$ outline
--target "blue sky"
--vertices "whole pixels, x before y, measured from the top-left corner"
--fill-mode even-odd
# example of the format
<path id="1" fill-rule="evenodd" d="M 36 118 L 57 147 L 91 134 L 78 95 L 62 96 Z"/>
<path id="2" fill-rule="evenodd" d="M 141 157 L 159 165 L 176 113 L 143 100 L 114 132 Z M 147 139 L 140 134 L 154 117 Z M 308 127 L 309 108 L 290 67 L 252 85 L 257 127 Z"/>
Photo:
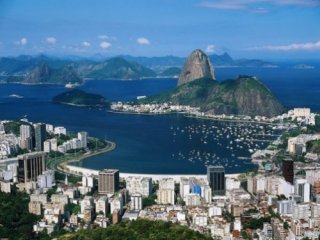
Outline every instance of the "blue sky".
<path id="1" fill-rule="evenodd" d="M 200 48 L 207 52 L 220 54 L 226 51 L 234 57 L 238 58 L 291 59 L 306 58 L 320 58 L 320 0 L 178 0 L 118 0 L 114 1 L 82 0 L 0 0 L 0 56 L 27 54 L 74 55 L 89 56 L 95 54 L 100 54 L 111 56 L 122 54 L 127 54 L 137 56 L 163 56 L 168 55 L 187 56 L 194 48 Z"/>

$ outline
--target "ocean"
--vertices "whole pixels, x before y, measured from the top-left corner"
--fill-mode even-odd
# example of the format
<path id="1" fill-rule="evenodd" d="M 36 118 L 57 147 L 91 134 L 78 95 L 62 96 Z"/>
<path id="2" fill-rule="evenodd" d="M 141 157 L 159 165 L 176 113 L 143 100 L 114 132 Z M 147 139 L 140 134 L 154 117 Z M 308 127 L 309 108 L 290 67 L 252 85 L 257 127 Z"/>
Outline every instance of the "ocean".
<path id="1" fill-rule="evenodd" d="M 117 145 L 114 151 L 96 156 L 78 163 L 82 166 L 95 169 L 110 168 L 118 168 L 122 172 L 132 173 L 171 174 L 205 174 L 207 164 L 220 164 L 226 167 L 226 173 L 235 173 L 249 171 L 257 167 L 248 160 L 253 150 L 265 148 L 280 132 L 269 126 L 263 126 L 256 124 L 239 124 L 189 118 L 182 115 L 139 115 L 110 113 L 103 109 L 81 108 L 51 103 L 52 97 L 66 90 L 63 86 L 51 85 L 36 85 L 2 84 L 0 88 L 0 119 L 19 119 L 25 116 L 31 121 L 50 123 L 56 126 L 64 126 L 70 131 L 86 131 L 92 136 L 114 141 Z M 309 107 L 314 111 L 320 111 L 320 73 L 319 68 L 311 69 L 295 69 L 284 67 L 280 68 L 216 68 L 216 79 L 221 80 L 234 78 L 238 75 L 256 75 L 288 109 L 295 107 Z M 153 95 L 174 88 L 177 80 L 168 78 L 123 81 L 117 80 L 100 81 L 94 80 L 86 82 L 80 89 L 103 95 L 110 101 L 125 101 L 134 99 L 141 95 Z M 19 98 L 14 95 L 23 96 Z"/>

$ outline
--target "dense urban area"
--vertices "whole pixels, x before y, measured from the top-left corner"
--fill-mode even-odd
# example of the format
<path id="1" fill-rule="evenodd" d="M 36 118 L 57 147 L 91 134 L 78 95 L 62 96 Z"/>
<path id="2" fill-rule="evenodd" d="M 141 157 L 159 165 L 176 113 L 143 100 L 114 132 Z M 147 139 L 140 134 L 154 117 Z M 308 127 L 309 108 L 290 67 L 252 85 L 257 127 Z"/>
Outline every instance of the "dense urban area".
<path id="1" fill-rule="evenodd" d="M 223 166 L 207 166 L 207 175 L 191 176 L 169 176 L 134 174 L 123 174 L 117 169 L 94 170 L 73 166 L 67 163 L 87 156 L 109 150 L 114 147 L 113 143 L 89 137 L 87 132 L 70 133 L 65 127 L 42 123 L 33 123 L 24 118 L 18 121 L 0 121 L 0 161 L 2 169 L 0 173 L 0 238 L 19 239 L 29 238 L 40 239 L 62 238 L 67 239 L 200 239 L 320 239 L 320 165 L 319 161 L 320 147 L 320 117 L 306 108 L 296 108 L 280 116 L 270 119 L 259 117 L 252 119 L 248 117 L 237 118 L 232 116 L 207 116 L 190 107 L 159 105 L 128 106 L 121 103 L 113 104 L 113 110 L 140 112 L 185 112 L 201 117 L 220 118 L 226 120 L 245 120 L 277 123 L 284 133 L 266 148 L 258 150 L 252 154 L 252 161 L 258 165 L 257 171 L 230 175 L 226 174 Z"/>

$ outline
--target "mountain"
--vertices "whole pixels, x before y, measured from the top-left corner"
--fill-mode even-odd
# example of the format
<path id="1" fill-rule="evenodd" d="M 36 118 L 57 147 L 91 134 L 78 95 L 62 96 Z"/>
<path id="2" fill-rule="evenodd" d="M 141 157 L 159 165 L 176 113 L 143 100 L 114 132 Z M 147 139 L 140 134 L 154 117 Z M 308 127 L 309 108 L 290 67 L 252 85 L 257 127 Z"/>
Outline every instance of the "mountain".
<path id="1" fill-rule="evenodd" d="M 235 80 L 227 80 L 222 82 L 214 81 L 212 79 L 204 78 L 183 84 L 172 90 L 156 96 L 149 97 L 141 101 L 141 103 L 160 103 L 171 102 L 172 104 L 187 105 L 195 107 L 200 107 L 201 111 L 214 114 L 241 115 L 257 116 L 257 115 L 269 117 L 275 116 L 283 113 L 284 108 L 272 94 L 270 90 L 254 77 L 245 76 L 241 76 Z"/>
<path id="2" fill-rule="evenodd" d="M 112 58 L 101 63 L 97 64 L 92 68 L 90 72 L 84 76 L 88 78 L 101 79 L 137 79 L 145 77 L 154 77 L 157 75 L 153 71 L 148 68 L 141 65 L 135 62 L 128 61 L 119 57 L 115 57 L 117 58 Z"/>
<path id="3" fill-rule="evenodd" d="M 152 69 L 153 70 L 159 72 L 161 72 L 170 67 L 182 67 L 183 63 L 184 63 L 185 59 L 184 57 L 171 56 L 155 57 L 136 57 L 128 55 L 119 56 L 129 61 L 133 61 Z"/>
<path id="4" fill-rule="evenodd" d="M 213 65 L 205 53 L 199 49 L 195 49 L 189 56 L 186 61 L 180 74 L 178 82 L 178 86 L 193 81 L 197 79 L 206 78 L 214 80 L 215 78 Z"/>
<path id="5" fill-rule="evenodd" d="M 208 56 L 211 62 L 212 62 L 216 65 L 214 66 L 234 66 L 236 64 L 235 62 L 228 53 L 225 53 L 221 55 L 213 54 Z"/>
<path id="6" fill-rule="evenodd" d="M 179 76 L 181 72 L 181 68 L 175 67 L 171 67 L 166 69 L 158 75 L 161 75 L 159 76 L 170 77 L 175 77 Z"/>
<path id="7" fill-rule="evenodd" d="M 119 56 L 127 60 L 136 62 L 140 64 L 150 68 L 158 73 L 162 72 L 166 69 L 170 67 L 182 67 L 187 58 L 183 57 L 172 56 L 154 57 L 136 57 L 127 55 L 123 55 Z M 209 59 L 214 63 L 215 67 L 273 67 L 277 67 L 276 64 L 261 60 L 257 59 L 233 59 L 228 53 L 224 53 L 220 55 L 218 54 L 214 54 L 208 55 Z"/>
<path id="8" fill-rule="evenodd" d="M 270 90 L 263 85 L 256 77 L 244 76 L 240 76 L 235 80 L 228 80 L 221 82 L 215 81 L 214 70 L 210 60 L 201 50 L 197 49 L 192 52 L 186 61 L 180 75 L 176 88 L 172 90 L 156 96 L 147 97 L 146 99 L 140 100 L 140 103 L 169 103 L 181 105 L 187 105 L 195 107 L 200 107 L 201 111 L 214 114 L 243 115 L 255 116 L 259 115 L 269 117 L 281 114 L 285 109 L 272 94 Z"/>
<path id="9" fill-rule="evenodd" d="M 26 77 L 21 81 L 25 83 L 30 83 L 34 84 L 39 83 L 63 84 L 69 83 L 80 83 L 83 81 L 82 80 L 77 74 L 71 66 L 67 66 L 57 69 L 52 68 L 47 65 L 49 64 L 43 64 L 41 65 L 36 67 L 26 75 Z"/>
<path id="10" fill-rule="evenodd" d="M 74 89 L 69 91 L 62 93 L 58 95 L 53 98 L 53 102 L 58 103 L 72 105 L 78 106 L 97 107 L 105 107 L 109 106 L 109 104 L 103 96 L 97 94 L 89 93 L 86 92 L 78 89 Z"/>

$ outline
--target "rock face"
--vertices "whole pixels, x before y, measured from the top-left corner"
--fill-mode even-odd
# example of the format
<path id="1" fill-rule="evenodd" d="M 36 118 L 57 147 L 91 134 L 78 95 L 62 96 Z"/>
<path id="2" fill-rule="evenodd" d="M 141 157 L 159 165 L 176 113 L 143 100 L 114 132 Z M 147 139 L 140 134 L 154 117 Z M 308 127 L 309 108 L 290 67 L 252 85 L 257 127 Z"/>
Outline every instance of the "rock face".
<path id="1" fill-rule="evenodd" d="M 190 55 L 186 61 L 179 77 L 178 84 L 178 86 L 201 78 L 205 78 L 214 80 L 215 79 L 214 70 L 213 66 L 208 57 L 204 52 L 199 49 L 195 49 Z"/>

